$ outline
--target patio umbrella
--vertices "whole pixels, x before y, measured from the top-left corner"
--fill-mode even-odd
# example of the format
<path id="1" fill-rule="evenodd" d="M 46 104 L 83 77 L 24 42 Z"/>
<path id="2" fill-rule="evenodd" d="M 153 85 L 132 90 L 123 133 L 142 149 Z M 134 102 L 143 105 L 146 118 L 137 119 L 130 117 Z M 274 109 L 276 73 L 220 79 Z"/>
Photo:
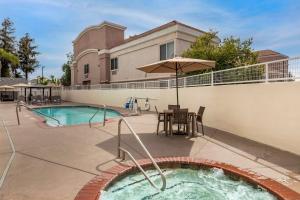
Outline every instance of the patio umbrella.
<path id="1" fill-rule="evenodd" d="M 184 73 L 201 70 L 213 68 L 215 67 L 215 61 L 188 58 L 178 57 L 174 57 L 174 58 L 157 62 L 137 68 L 139 70 L 143 71 L 147 73 L 176 73 L 176 87 L 177 101 L 177 105 L 179 105 L 178 90 L 178 72 Z"/>
<path id="2" fill-rule="evenodd" d="M 28 84 L 23 83 L 20 83 L 12 85 L 12 87 L 19 88 L 23 88 L 30 87 L 30 85 Z"/>
<path id="3" fill-rule="evenodd" d="M 12 85 L 14 88 L 21 88 L 21 94 L 22 92 L 22 88 L 26 88 L 30 87 L 30 85 L 28 84 L 23 83 L 20 83 Z M 25 94 L 24 95 L 26 99 L 26 89 L 25 90 Z"/>
<path id="4" fill-rule="evenodd" d="M 1 91 L 3 89 L 5 90 L 3 91 L 14 89 L 14 87 L 6 85 L 4 85 L 0 86 Z"/>
<path id="5" fill-rule="evenodd" d="M 5 91 L 14 89 L 14 87 L 6 85 L 2 85 L 1 87 L 0 85 L 0 91 L 3 91 L 4 89 L 5 93 L 6 94 L 8 93 Z M 2 93 L 1 95 L 1 100 L 2 98 Z"/>

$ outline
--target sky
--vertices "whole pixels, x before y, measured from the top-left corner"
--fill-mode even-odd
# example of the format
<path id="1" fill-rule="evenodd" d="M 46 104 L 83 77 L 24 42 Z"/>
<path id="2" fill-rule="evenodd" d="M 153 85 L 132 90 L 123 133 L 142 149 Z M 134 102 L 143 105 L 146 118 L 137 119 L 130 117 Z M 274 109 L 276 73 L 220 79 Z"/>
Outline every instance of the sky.
<path id="1" fill-rule="evenodd" d="M 7 17 L 13 21 L 16 29 L 16 38 L 18 39 L 28 32 L 34 39 L 40 53 L 38 57 L 41 66 L 45 66 L 44 73 L 47 76 L 54 75 L 59 78 L 62 74 L 61 66 L 66 60 L 66 54 L 72 51 L 72 42 L 81 31 L 87 26 L 99 24 L 104 20 L 119 24 L 127 27 L 125 34 L 127 38 L 131 35 L 138 34 L 173 20 L 177 20 L 205 31 L 211 30 L 218 31 L 220 39 L 230 36 L 240 37 L 242 39 L 253 38 L 254 42 L 253 47 L 256 50 L 269 49 L 275 50 L 292 57 L 300 55 L 300 0 L 238 0 L 171 0 L 0 0 L 0 21 Z M 41 74 L 41 68 L 36 70 L 29 78 L 33 78 Z"/>

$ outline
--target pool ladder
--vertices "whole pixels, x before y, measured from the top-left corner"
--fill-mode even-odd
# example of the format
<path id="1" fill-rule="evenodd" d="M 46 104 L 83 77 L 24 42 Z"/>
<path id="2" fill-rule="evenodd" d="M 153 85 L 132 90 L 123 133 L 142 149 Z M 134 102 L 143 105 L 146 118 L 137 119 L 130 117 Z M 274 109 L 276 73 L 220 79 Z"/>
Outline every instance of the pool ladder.
<path id="1" fill-rule="evenodd" d="M 159 190 L 165 190 L 166 186 L 166 178 L 164 174 L 162 172 L 160 168 L 147 149 L 131 126 L 126 119 L 122 117 L 119 121 L 118 124 L 118 158 L 121 158 L 121 152 L 122 154 L 122 160 L 125 160 L 125 153 L 127 154 L 132 161 L 136 166 L 142 173 L 151 185 L 155 188 Z M 149 177 L 144 170 L 132 155 L 129 151 L 122 147 L 121 146 L 121 125 L 123 121 L 140 145 L 149 158 L 156 169 L 159 173 L 161 177 L 162 181 L 162 185 L 161 188 L 157 187 L 155 184 Z"/>
<path id="2" fill-rule="evenodd" d="M 106 110 L 106 105 L 103 104 L 102 107 L 104 109 L 103 118 L 103 126 L 105 126 L 106 118 L 106 112 L 107 108 Z M 101 109 L 99 107 L 98 109 L 89 120 L 89 126 L 91 129 L 91 121 Z"/>
<path id="3" fill-rule="evenodd" d="M 33 109 L 29 107 L 25 105 L 25 104 L 18 101 L 16 107 L 16 113 L 17 117 L 18 125 L 20 125 L 19 113 L 21 110 L 21 106 L 22 106 L 30 110 L 31 110 Z M 36 110 L 34 112 L 40 113 L 39 114 L 51 119 L 52 119 L 57 122 L 58 126 L 62 126 L 62 125 L 59 120 L 51 116 L 49 116 L 43 113 Z"/>

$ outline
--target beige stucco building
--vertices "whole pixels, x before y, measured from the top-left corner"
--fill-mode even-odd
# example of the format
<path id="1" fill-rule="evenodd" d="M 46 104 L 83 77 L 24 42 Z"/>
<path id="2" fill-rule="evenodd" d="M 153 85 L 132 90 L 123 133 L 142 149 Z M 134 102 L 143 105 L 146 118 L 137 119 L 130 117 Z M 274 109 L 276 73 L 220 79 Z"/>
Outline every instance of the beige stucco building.
<path id="1" fill-rule="evenodd" d="M 105 21 L 98 25 L 88 27 L 81 32 L 73 42 L 74 52 L 74 60 L 71 71 L 72 75 L 71 77 L 72 85 L 84 85 L 128 81 L 136 81 L 140 80 L 161 78 L 170 76 L 170 74 L 147 74 L 135 68 L 165 59 L 171 58 L 175 56 L 180 56 L 184 50 L 188 49 L 198 36 L 205 33 L 198 29 L 176 21 L 173 21 L 138 35 L 133 36 L 125 39 L 123 34 L 127 27 Z"/>

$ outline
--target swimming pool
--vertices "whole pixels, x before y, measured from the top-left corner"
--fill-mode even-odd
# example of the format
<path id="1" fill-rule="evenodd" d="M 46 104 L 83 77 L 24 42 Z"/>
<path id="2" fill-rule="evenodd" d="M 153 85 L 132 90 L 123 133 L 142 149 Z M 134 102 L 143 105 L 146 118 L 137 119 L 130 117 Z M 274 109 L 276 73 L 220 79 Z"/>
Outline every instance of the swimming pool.
<path id="1" fill-rule="evenodd" d="M 60 106 L 58 107 L 52 107 L 34 108 L 33 110 L 36 114 L 41 116 L 45 119 L 46 123 L 50 126 L 56 126 L 58 125 L 57 121 L 54 120 L 50 118 L 46 117 L 39 113 L 43 113 L 45 115 L 50 116 L 56 119 L 63 125 L 70 126 L 68 125 L 88 124 L 91 117 L 96 113 L 99 108 L 95 107 L 87 106 Z M 103 117 L 104 109 L 100 108 L 99 112 L 96 115 L 92 120 L 91 122 L 93 123 L 98 122 L 96 123 L 103 122 Z M 106 109 L 106 119 L 113 118 L 120 116 L 120 113 L 114 110 L 110 109 Z"/>

